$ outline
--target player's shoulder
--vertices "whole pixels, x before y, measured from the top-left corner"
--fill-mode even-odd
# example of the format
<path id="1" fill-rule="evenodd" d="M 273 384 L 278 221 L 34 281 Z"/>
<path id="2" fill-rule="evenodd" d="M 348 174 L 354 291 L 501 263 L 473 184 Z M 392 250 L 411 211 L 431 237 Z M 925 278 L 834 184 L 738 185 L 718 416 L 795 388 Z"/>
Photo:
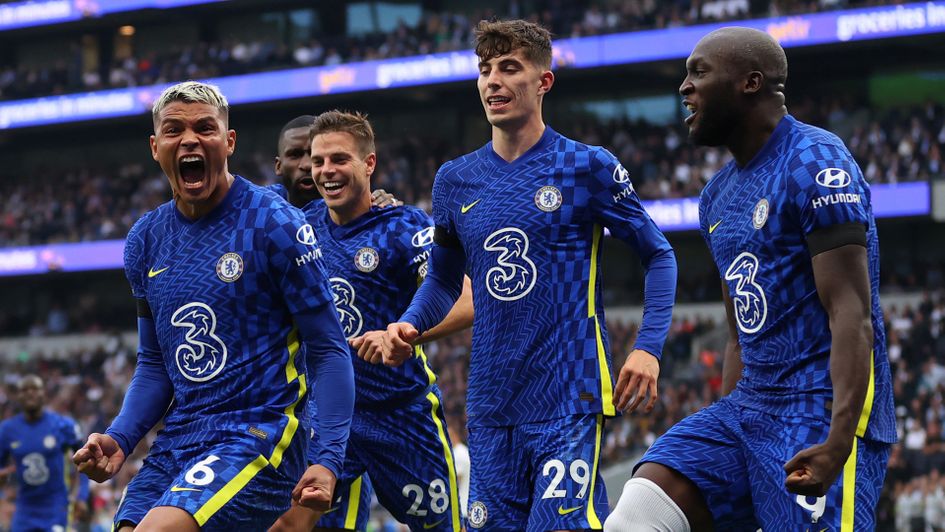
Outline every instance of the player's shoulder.
<path id="1" fill-rule="evenodd" d="M 785 120 L 791 120 L 791 125 L 788 148 L 785 153 L 793 162 L 804 163 L 816 162 L 822 159 L 833 159 L 839 156 L 852 157 L 842 139 L 835 134 L 825 129 L 799 121 L 788 115 Z"/>
<path id="2" fill-rule="evenodd" d="M 281 197 L 285 199 L 289 198 L 287 190 L 284 185 L 278 183 L 274 183 L 264 187 L 274 192 Z"/>
<path id="3" fill-rule="evenodd" d="M 404 205 L 402 206 L 392 207 L 385 209 L 391 212 L 392 218 L 396 219 L 398 223 L 407 226 L 425 227 L 431 225 L 432 221 L 427 212 L 420 208 L 412 205 Z"/>
<path id="4" fill-rule="evenodd" d="M 576 174 L 606 175 L 606 177 L 613 177 L 620 182 L 626 181 L 626 171 L 616 156 L 605 147 L 586 143 L 575 140 L 555 132 L 549 148 L 556 155 L 556 159 L 573 168 Z"/>
<path id="5" fill-rule="evenodd" d="M 244 181 L 245 192 L 242 199 L 240 208 L 256 212 L 256 216 L 247 217 L 247 219 L 263 220 L 267 223 L 285 224 L 289 223 L 296 224 L 305 218 L 302 211 L 292 205 L 274 189 L 269 186 L 263 186 L 257 185 L 246 179 L 236 176 L 236 178 Z"/>
<path id="6" fill-rule="evenodd" d="M 726 177 L 733 173 L 737 173 L 738 169 L 734 160 L 730 160 L 725 164 L 714 174 L 710 178 L 700 192 L 700 201 L 706 201 L 712 198 L 722 181 L 724 181 Z"/>
<path id="7" fill-rule="evenodd" d="M 437 172 L 437 181 L 441 182 L 454 179 L 464 179 L 466 171 L 477 167 L 480 162 L 488 159 L 488 150 L 491 150 L 491 142 L 490 142 L 473 151 L 467 153 L 455 158 L 442 163 Z"/>

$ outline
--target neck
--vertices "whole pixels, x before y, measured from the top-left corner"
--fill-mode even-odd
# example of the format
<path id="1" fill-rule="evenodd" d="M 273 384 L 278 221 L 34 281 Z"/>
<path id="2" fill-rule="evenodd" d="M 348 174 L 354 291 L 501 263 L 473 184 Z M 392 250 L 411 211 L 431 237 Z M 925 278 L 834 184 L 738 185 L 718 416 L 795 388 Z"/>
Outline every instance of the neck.
<path id="1" fill-rule="evenodd" d="M 369 193 L 359 198 L 356 203 L 345 208 L 329 208 L 329 213 L 330 217 L 335 224 L 340 226 L 348 223 L 356 219 L 370 211 L 371 205 L 371 195 Z"/>
<path id="2" fill-rule="evenodd" d="M 780 121 L 787 113 L 785 105 L 781 105 L 776 108 L 756 108 L 751 112 L 747 113 L 741 124 L 735 129 L 736 133 L 726 145 L 732 154 L 739 167 L 745 167 L 758 153 L 764 146 L 770 138 Z"/>
<path id="3" fill-rule="evenodd" d="M 33 422 L 37 421 L 41 418 L 43 410 L 41 409 L 33 411 L 28 411 L 24 410 L 24 418 L 29 422 Z"/>
<path id="4" fill-rule="evenodd" d="M 521 156 L 539 141 L 545 130 L 545 126 L 540 114 L 535 114 L 522 126 L 507 129 L 497 126 L 493 126 L 492 133 L 493 150 L 505 161 L 512 162 Z"/>
<path id="5" fill-rule="evenodd" d="M 180 200 L 179 196 L 175 198 L 175 202 L 178 209 L 185 217 L 191 220 L 196 220 L 208 214 L 224 200 L 235 178 L 227 171 L 226 176 L 222 184 L 217 187 L 209 198 L 205 201 L 193 203 Z"/>

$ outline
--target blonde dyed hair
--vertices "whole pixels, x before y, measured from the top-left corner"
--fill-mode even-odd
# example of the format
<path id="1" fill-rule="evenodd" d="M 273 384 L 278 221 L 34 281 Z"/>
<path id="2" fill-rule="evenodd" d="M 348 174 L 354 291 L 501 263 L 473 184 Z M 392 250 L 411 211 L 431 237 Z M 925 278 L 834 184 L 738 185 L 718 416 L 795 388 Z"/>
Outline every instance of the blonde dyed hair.
<path id="1" fill-rule="evenodd" d="M 159 116 L 162 110 L 173 102 L 194 103 L 207 104 L 217 109 L 224 123 L 228 128 L 228 117 L 229 105 L 227 99 L 215 85 L 194 81 L 186 81 L 171 86 L 164 90 L 154 103 L 152 109 L 152 118 L 156 127 Z"/>

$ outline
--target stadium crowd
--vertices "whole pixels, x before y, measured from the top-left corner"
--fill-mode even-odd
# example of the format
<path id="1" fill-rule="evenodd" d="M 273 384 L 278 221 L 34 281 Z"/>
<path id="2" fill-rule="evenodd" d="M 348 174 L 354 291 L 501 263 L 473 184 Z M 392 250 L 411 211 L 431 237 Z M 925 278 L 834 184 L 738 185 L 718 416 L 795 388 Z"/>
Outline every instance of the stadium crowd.
<path id="1" fill-rule="evenodd" d="M 39 168 L 28 176 L 0 175 L 0 247 L 123 238 L 138 216 L 167 200 L 170 194 L 166 180 L 150 161 L 118 167 L 86 166 L 76 169 Z M 842 98 L 821 100 L 805 99 L 792 105 L 793 114 L 800 119 L 835 131 L 843 137 L 871 183 L 893 183 L 938 178 L 943 175 L 942 155 L 945 150 L 945 107 L 935 103 L 877 111 Z M 590 116 L 560 125 L 562 133 L 590 144 L 605 146 L 620 158 L 632 177 L 637 192 L 644 200 L 697 196 L 708 179 L 729 159 L 722 149 L 691 146 L 681 126 L 659 126 L 623 118 L 607 121 Z M 378 166 L 373 185 L 391 192 L 404 201 L 430 211 L 430 193 L 437 168 L 442 162 L 459 155 L 466 148 L 441 138 L 390 135 L 377 143 Z M 230 164 L 234 171 L 262 183 L 275 182 L 270 146 L 241 156 Z"/>
<path id="2" fill-rule="evenodd" d="M 542 24 L 559 37 L 572 37 L 678 26 L 726 20 L 777 16 L 875 4 L 881 3 L 873 0 L 677 0 L 666 2 L 651 0 L 622 1 L 610 0 L 565 1 L 561 0 L 509 0 L 504 10 L 479 9 L 466 12 L 426 12 L 412 27 L 401 21 L 391 32 L 333 36 L 322 34 L 317 38 L 288 43 L 288 38 L 250 41 L 225 39 L 188 44 L 165 51 L 135 49 L 132 55 L 113 58 L 99 69 L 83 68 L 83 51 L 77 40 L 65 46 L 58 60 L 47 66 L 11 63 L 0 65 L 0 101 L 68 93 L 164 83 L 182 79 L 194 79 L 309 66 L 329 65 L 466 49 L 471 46 L 471 29 L 479 19 L 527 17 Z"/>
<path id="3" fill-rule="evenodd" d="M 945 521 L 945 429 L 945 290 L 925 294 L 919 305 L 885 308 L 890 359 L 894 370 L 894 388 L 900 443 L 893 447 L 883 498 L 878 510 L 878 530 L 927 531 Z M 26 352 L 0 353 L 3 385 L 0 389 L 0 419 L 15 414 L 16 405 L 10 396 L 13 384 L 24 374 L 37 373 L 45 379 L 50 408 L 74 417 L 86 432 L 101 431 L 117 413 L 134 368 L 134 350 L 115 335 L 99 348 L 55 353 Z M 652 415 L 634 414 L 609 421 L 601 460 L 603 467 L 637 457 L 661 434 L 680 419 L 719 398 L 721 387 L 721 350 L 708 347 L 712 342 L 698 341 L 720 325 L 709 319 L 673 321 L 661 370 L 661 396 Z M 470 341 L 469 332 L 428 345 L 427 351 L 437 375 L 450 425 L 463 428 Z M 92 486 L 92 530 L 107 530 L 122 490 L 139 467 L 153 435 L 141 444 L 114 482 Z M 636 332 L 636 324 L 612 320 L 607 324 L 616 367 L 620 367 Z M 9 521 L 15 491 L 8 485 L 0 498 L 0 532 Z M 704 346 L 696 353 L 694 346 Z"/>

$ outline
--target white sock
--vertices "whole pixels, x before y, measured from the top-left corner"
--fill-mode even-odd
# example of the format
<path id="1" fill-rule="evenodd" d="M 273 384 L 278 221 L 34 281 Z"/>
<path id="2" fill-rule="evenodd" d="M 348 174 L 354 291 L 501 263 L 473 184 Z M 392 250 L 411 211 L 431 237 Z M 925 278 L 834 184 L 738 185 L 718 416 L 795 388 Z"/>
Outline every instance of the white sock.
<path id="1" fill-rule="evenodd" d="M 690 526 L 684 513 L 668 495 L 656 483 L 644 478 L 633 478 L 627 481 L 616 507 L 607 519 L 604 525 L 604 532 L 690 532 Z"/>

